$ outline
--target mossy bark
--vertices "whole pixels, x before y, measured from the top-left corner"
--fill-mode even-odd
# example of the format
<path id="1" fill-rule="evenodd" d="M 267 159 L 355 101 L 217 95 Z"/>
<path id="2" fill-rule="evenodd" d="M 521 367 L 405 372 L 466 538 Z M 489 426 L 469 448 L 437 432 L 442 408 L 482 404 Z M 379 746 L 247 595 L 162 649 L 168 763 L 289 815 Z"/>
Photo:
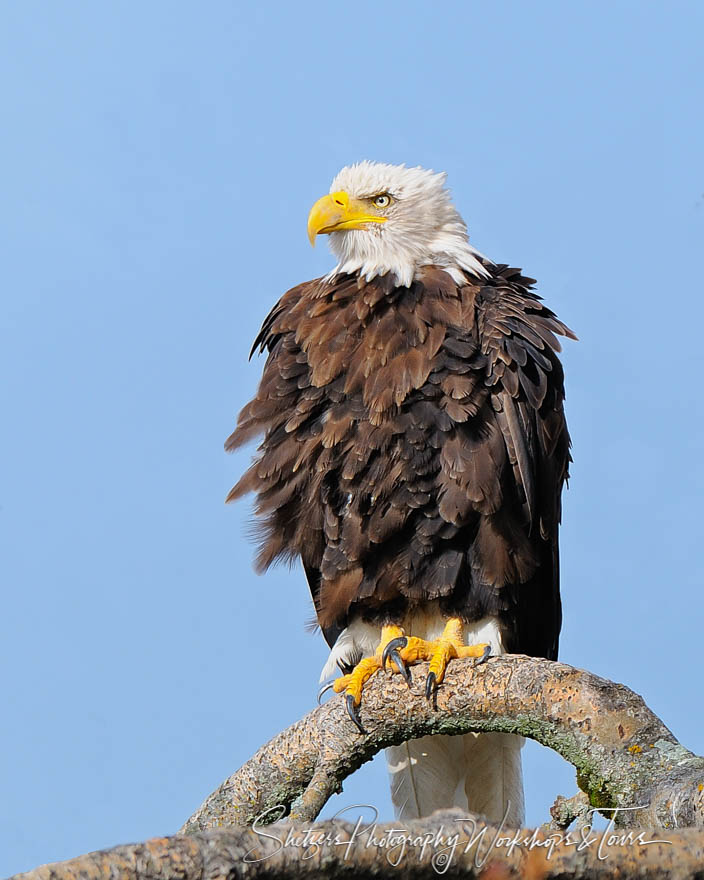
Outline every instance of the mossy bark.
<path id="1" fill-rule="evenodd" d="M 331 794 L 339 792 L 345 778 L 384 747 L 429 734 L 459 734 L 490 731 L 522 734 L 556 751 L 576 768 L 578 783 L 595 807 L 607 811 L 618 808 L 614 820 L 619 827 L 671 828 L 704 824 L 704 759 L 686 750 L 636 693 L 623 686 L 561 663 L 515 655 L 503 655 L 475 668 L 469 660 L 453 661 L 433 703 L 423 697 L 425 663 L 413 668 L 413 685 L 410 691 L 400 676 L 377 674 L 365 689 L 360 715 L 367 734 L 361 735 L 346 714 L 342 699 L 335 697 L 275 737 L 215 791 L 186 823 L 181 831 L 191 833 L 212 828 L 250 825 L 258 816 L 280 805 L 280 811 L 270 813 L 272 820 L 286 814 L 296 821 L 314 820 Z"/>
<path id="2" fill-rule="evenodd" d="M 688 751 L 633 691 L 583 671 L 555 662 L 517 656 L 501 656 L 475 669 L 468 660 L 453 662 L 433 704 L 422 696 L 426 665 L 415 666 L 411 691 L 399 676 L 377 675 L 365 690 L 361 718 L 367 732 L 362 736 L 347 716 L 341 699 L 336 697 L 272 739 L 213 793 L 175 836 L 89 854 L 18 876 L 26 880 L 143 880 L 162 877 L 201 880 L 228 878 L 324 878 L 402 876 L 411 880 L 438 876 L 576 878 L 645 877 L 675 879 L 704 875 L 704 760 Z M 521 734 L 552 748 L 575 766 L 579 783 L 592 805 L 611 815 L 612 824 L 623 829 L 610 837 L 590 831 L 584 795 L 558 802 L 552 810 L 557 831 L 499 829 L 484 825 L 480 817 L 449 811 L 404 824 L 404 834 L 418 842 L 440 833 L 461 835 L 448 862 L 446 846 L 433 845 L 422 851 L 413 843 L 394 867 L 388 847 L 367 844 L 369 829 L 334 820 L 313 826 L 323 839 L 340 841 L 306 850 L 282 845 L 288 834 L 303 835 L 332 793 L 340 790 L 343 780 L 382 748 L 431 733 L 460 734 L 493 731 Z M 374 834 L 382 838 L 400 823 L 374 825 Z M 574 832 L 564 830 L 575 817 L 579 825 Z M 288 814 L 287 821 L 265 825 Z"/>

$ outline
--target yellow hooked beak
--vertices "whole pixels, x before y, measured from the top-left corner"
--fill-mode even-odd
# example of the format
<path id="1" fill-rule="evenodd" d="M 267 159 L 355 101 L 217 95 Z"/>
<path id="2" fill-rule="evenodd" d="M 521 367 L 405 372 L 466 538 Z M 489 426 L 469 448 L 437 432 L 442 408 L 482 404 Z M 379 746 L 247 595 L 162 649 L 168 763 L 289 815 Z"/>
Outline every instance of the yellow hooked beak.
<path id="1" fill-rule="evenodd" d="M 359 229 L 370 223 L 385 223 L 388 218 L 370 213 L 363 201 L 350 198 L 343 190 L 322 197 L 313 206 L 308 217 L 308 235 L 311 245 L 315 246 L 315 239 L 318 234 L 327 234 L 336 230 Z"/>

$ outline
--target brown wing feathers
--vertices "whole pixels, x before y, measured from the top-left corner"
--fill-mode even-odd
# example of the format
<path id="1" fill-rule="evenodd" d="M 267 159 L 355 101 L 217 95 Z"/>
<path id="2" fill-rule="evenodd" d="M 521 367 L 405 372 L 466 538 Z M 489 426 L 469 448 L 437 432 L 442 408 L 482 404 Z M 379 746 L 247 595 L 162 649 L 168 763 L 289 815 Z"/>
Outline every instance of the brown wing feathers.
<path id="1" fill-rule="evenodd" d="M 443 270 L 426 266 L 410 288 L 395 288 L 387 276 L 366 283 L 354 275 L 309 282 L 288 291 L 267 317 L 253 347 L 269 353 L 257 395 L 243 410 L 225 448 L 234 449 L 258 433 L 265 435 L 254 462 L 228 496 L 228 501 L 255 490 L 261 537 L 258 567 L 263 570 L 277 558 L 302 558 L 321 625 L 329 638 L 337 633 L 353 607 L 372 617 L 399 611 L 407 604 L 438 598 L 470 620 L 491 612 L 502 615 L 509 649 L 552 656 L 556 651 L 559 622 L 556 551 L 560 490 L 567 473 L 569 440 L 562 411 L 563 389 L 556 334 L 572 335 L 541 302 L 518 271 L 499 265 L 490 281 L 458 287 Z M 539 624 L 539 604 L 550 621 Z"/>

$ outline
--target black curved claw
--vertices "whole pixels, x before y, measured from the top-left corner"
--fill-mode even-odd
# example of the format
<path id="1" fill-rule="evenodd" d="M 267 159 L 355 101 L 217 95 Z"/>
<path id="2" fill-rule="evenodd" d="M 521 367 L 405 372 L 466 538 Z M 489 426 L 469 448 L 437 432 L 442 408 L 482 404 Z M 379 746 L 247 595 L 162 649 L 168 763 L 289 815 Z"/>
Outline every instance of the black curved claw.
<path id="1" fill-rule="evenodd" d="M 321 700 L 324 694 L 329 690 L 333 688 L 334 682 L 329 682 L 321 687 L 318 693 L 317 698 L 318 705 L 321 705 Z"/>
<path id="2" fill-rule="evenodd" d="M 437 686 L 436 683 L 436 676 L 434 672 L 429 672 L 426 679 L 425 691 L 425 695 L 426 699 L 430 700 Z"/>
<path id="3" fill-rule="evenodd" d="M 358 710 L 355 704 L 353 694 L 347 694 L 345 699 L 347 712 L 350 718 L 354 723 L 362 734 L 366 734 L 366 732 L 362 725 L 358 714 Z"/>
<path id="4" fill-rule="evenodd" d="M 475 659 L 473 666 L 484 664 L 491 656 L 491 645 L 487 643 L 484 647 L 482 656 Z"/>
<path id="5" fill-rule="evenodd" d="M 351 664 L 342 660 L 341 658 L 336 661 L 338 667 L 343 675 L 348 674 L 352 672 L 354 668 L 354 664 Z"/>
<path id="6" fill-rule="evenodd" d="M 397 650 L 393 649 L 388 655 L 390 660 L 395 663 L 400 672 L 403 676 L 409 688 L 411 687 L 412 681 L 410 673 L 403 660 Z"/>
<path id="7" fill-rule="evenodd" d="M 408 640 L 406 636 L 401 636 L 393 639 L 387 643 L 382 654 L 382 669 L 386 670 L 386 664 L 393 651 L 395 652 L 407 646 Z"/>

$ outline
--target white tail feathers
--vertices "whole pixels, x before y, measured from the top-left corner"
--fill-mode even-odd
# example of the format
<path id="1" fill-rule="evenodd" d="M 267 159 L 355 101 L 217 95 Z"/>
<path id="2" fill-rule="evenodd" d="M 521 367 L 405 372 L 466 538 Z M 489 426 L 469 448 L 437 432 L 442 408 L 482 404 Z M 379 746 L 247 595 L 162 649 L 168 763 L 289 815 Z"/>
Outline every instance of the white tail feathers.
<path id="1" fill-rule="evenodd" d="M 396 815 L 405 820 L 429 815 L 436 810 L 454 806 L 484 815 L 492 822 L 499 824 L 506 815 L 507 827 L 520 827 L 524 820 L 524 801 L 521 762 L 522 737 L 506 734 L 488 733 L 457 736 L 436 736 L 420 738 L 386 750 L 391 784 L 391 793 Z"/>
<path id="2" fill-rule="evenodd" d="M 524 801 L 521 762 L 522 737 L 508 734 L 487 733 L 455 736 L 439 735 L 417 739 L 386 750 L 391 782 L 392 799 L 397 816 L 402 819 L 419 818 L 437 810 L 454 806 L 484 815 L 496 824 L 506 817 L 507 827 L 520 827 L 524 820 Z M 338 662 L 355 664 L 361 657 L 373 654 L 379 642 L 382 628 L 356 619 L 339 635 L 321 675 L 321 681 L 335 675 Z M 401 623 L 407 634 L 431 640 L 439 637 L 447 620 L 435 603 L 430 603 Z M 491 643 L 493 655 L 504 653 L 498 623 L 495 618 L 486 618 L 465 627 L 465 644 Z"/>

